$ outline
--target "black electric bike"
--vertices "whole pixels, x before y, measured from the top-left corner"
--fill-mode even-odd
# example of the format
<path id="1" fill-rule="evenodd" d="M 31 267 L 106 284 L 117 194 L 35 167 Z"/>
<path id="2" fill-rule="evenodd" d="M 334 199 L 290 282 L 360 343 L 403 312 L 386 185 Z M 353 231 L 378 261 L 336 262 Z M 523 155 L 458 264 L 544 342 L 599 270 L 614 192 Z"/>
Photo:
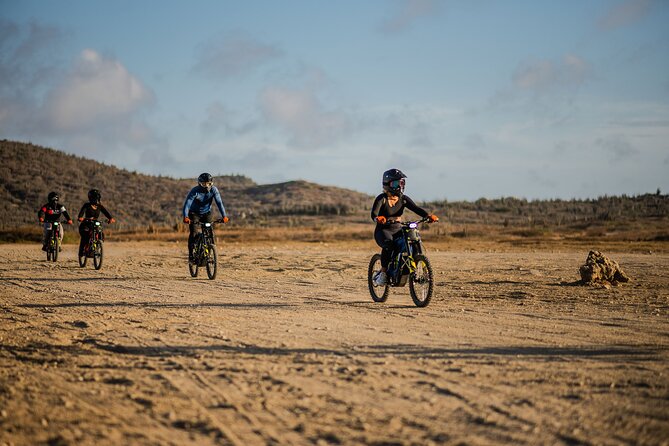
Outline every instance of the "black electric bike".
<path id="1" fill-rule="evenodd" d="M 408 281 L 411 296 L 415 306 L 424 307 L 428 305 L 432 297 L 434 286 L 434 275 L 429 259 L 425 255 L 418 228 L 419 224 L 428 221 L 427 217 L 417 221 L 401 223 L 402 229 L 400 235 L 395 241 L 395 246 L 390 264 L 387 271 L 387 281 L 385 285 L 376 285 L 373 280 L 381 270 L 381 254 L 374 254 L 370 261 L 368 271 L 368 286 L 372 299 L 376 302 L 386 302 L 391 287 L 404 287 Z"/>
<path id="2" fill-rule="evenodd" d="M 83 254 L 78 257 L 80 267 L 85 267 L 87 263 L 87 258 L 92 258 L 94 267 L 97 271 L 102 267 L 103 257 L 103 249 L 104 235 L 101 222 L 97 220 L 87 220 L 92 222 L 92 227 L 89 233 L 89 239 L 85 245 L 84 244 Z"/>
<path id="3" fill-rule="evenodd" d="M 192 277 L 197 277 L 199 267 L 206 267 L 207 275 L 210 280 L 215 279 L 217 271 L 217 257 L 216 246 L 214 242 L 213 225 L 223 223 L 223 220 L 217 220 L 212 223 L 206 222 L 200 222 L 200 231 L 195 236 L 193 250 L 193 260 L 189 259 L 188 267 Z"/>
<path id="4" fill-rule="evenodd" d="M 47 261 L 51 261 L 55 262 L 57 261 L 60 249 L 60 234 L 61 228 L 60 222 L 56 221 L 50 223 L 51 226 L 49 230 L 49 234 L 47 238 L 46 253 Z"/>

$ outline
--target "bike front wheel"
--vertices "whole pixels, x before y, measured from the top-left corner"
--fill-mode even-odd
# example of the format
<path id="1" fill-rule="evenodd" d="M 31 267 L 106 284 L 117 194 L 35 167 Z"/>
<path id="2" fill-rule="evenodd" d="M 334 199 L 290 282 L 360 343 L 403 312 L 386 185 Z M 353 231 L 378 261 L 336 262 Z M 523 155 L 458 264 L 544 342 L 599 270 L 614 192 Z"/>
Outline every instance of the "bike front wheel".
<path id="1" fill-rule="evenodd" d="M 217 256 L 216 249 L 215 245 L 208 245 L 208 253 L 206 267 L 208 278 L 211 280 L 215 279 L 217 271 Z"/>
<path id="2" fill-rule="evenodd" d="M 93 263 L 96 270 L 98 270 L 102 267 L 103 257 L 103 245 L 102 241 L 98 241 L 95 245 L 93 255 Z"/>
<path id="3" fill-rule="evenodd" d="M 52 257 L 52 261 L 55 262 L 57 261 L 60 248 L 60 241 L 57 235 L 53 241 L 53 243 L 52 247 L 53 251 L 51 257 Z"/>
<path id="4" fill-rule="evenodd" d="M 381 258 L 380 254 L 375 254 L 371 259 L 369 264 L 368 271 L 368 287 L 372 298 L 374 302 L 385 302 L 387 299 L 389 294 L 390 288 L 388 284 L 378 286 L 374 284 L 374 279 L 376 275 L 381 271 Z"/>
<path id="5" fill-rule="evenodd" d="M 432 297 L 434 285 L 434 278 L 432 268 L 428 258 L 423 255 L 417 255 L 414 257 L 415 267 L 414 271 L 410 274 L 409 283 L 410 294 L 415 305 L 419 307 L 424 307 L 428 305 Z"/>

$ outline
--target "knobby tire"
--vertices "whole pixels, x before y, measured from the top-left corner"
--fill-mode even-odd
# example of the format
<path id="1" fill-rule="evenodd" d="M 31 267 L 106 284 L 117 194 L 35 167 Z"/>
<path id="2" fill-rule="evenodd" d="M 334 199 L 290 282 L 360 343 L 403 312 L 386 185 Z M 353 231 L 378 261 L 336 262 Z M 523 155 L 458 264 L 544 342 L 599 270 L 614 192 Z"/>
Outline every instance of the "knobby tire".
<path id="1" fill-rule="evenodd" d="M 93 261 L 94 267 L 97 271 L 98 270 L 102 267 L 103 259 L 103 243 L 100 239 L 96 243 L 95 248 L 93 252 Z"/>
<path id="2" fill-rule="evenodd" d="M 374 302 L 385 302 L 388 297 L 390 289 L 389 285 L 387 283 L 384 287 L 376 286 L 375 287 L 373 279 L 375 273 L 381 270 L 381 258 L 380 254 L 376 254 L 371 257 L 368 269 L 368 286 L 370 294 Z"/>
<path id="3" fill-rule="evenodd" d="M 426 307 L 431 300 L 434 288 L 434 277 L 432 268 L 428 258 L 420 254 L 413 257 L 417 268 L 410 274 L 409 281 L 409 287 L 411 296 L 414 303 L 417 307 Z"/>
<path id="4" fill-rule="evenodd" d="M 208 256 L 206 266 L 207 274 L 209 279 L 211 280 L 215 279 L 217 271 L 217 256 L 216 249 L 215 245 L 211 244 L 208 247 Z"/>

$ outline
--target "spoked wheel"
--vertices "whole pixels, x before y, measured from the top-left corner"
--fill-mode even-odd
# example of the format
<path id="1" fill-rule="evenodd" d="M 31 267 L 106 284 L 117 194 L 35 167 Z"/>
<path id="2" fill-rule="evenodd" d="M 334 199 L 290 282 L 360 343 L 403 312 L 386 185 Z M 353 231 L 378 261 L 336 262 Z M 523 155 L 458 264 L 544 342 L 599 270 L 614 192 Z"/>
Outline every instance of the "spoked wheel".
<path id="1" fill-rule="evenodd" d="M 414 272 L 410 274 L 409 283 L 410 294 L 415 305 L 419 307 L 424 307 L 428 305 L 432 297 L 434 284 L 434 278 L 432 268 L 428 258 L 422 255 L 416 255 L 414 259 L 416 266 Z"/>
<path id="2" fill-rule="evenodd" d="M 369 264 L 368 273 L 368 285 L 369 289 L 372 299 L 376 302 L 385 302 L 387 299 L 389 294 L 390 288 L 388 284 L 380 286 L 374 285 L 374 278 L 377 273 L 381 271 L 381 258 L 380 254 L 375 254 L 371 259 Z"/>
<path id="3" fill-rule="evenodd" d="M 95 245 L 93 253 L 93 263 L 96 270 L 98 270 L 102 267 L 103 259 L 103 245 L 102 241 L 98 241 Z"/>
<path id="4" fill-rule="evenodd" d="M 53 242 L 52 248 L 53 250 L 51 257 L 53 262 L 56 262 L 57 260 L 60 248 L 60 241 L 58 237 L 56 237 Z"/>
<path id="5" fill-rule="evenodd" d="M 207 274 L 209 279 L 211 280 L 215 279 L 217 271 L 217 256 L 216 249 L 215 245 L 208 245 L 208 254 L 206 266 Z"/>

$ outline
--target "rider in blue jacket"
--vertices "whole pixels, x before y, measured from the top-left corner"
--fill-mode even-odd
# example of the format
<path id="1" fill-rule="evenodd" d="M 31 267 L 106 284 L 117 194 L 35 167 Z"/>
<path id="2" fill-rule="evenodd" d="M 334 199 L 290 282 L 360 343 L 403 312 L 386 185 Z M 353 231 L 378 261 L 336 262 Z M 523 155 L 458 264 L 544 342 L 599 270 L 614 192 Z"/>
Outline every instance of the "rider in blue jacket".
<path id="1" fill-rule="evenodd" d="M 213 178 L 211 174 L 207 173 L 202 173 L 198 178 L 198 185 L 193 188 L 188 194 L 184 203 L 183 210 L 183 222 L 189 225 L 189 237 L 188 241 L 189 257 L 189 261 L 193 261 L 193 250 L 197 224 L 201 222 L 213 222 L 212 206 L 212 202 L 215 201 L 224 222 L 225 223 L 229 220 L 226 213 L 218 188 L 213 185 Z"/>

